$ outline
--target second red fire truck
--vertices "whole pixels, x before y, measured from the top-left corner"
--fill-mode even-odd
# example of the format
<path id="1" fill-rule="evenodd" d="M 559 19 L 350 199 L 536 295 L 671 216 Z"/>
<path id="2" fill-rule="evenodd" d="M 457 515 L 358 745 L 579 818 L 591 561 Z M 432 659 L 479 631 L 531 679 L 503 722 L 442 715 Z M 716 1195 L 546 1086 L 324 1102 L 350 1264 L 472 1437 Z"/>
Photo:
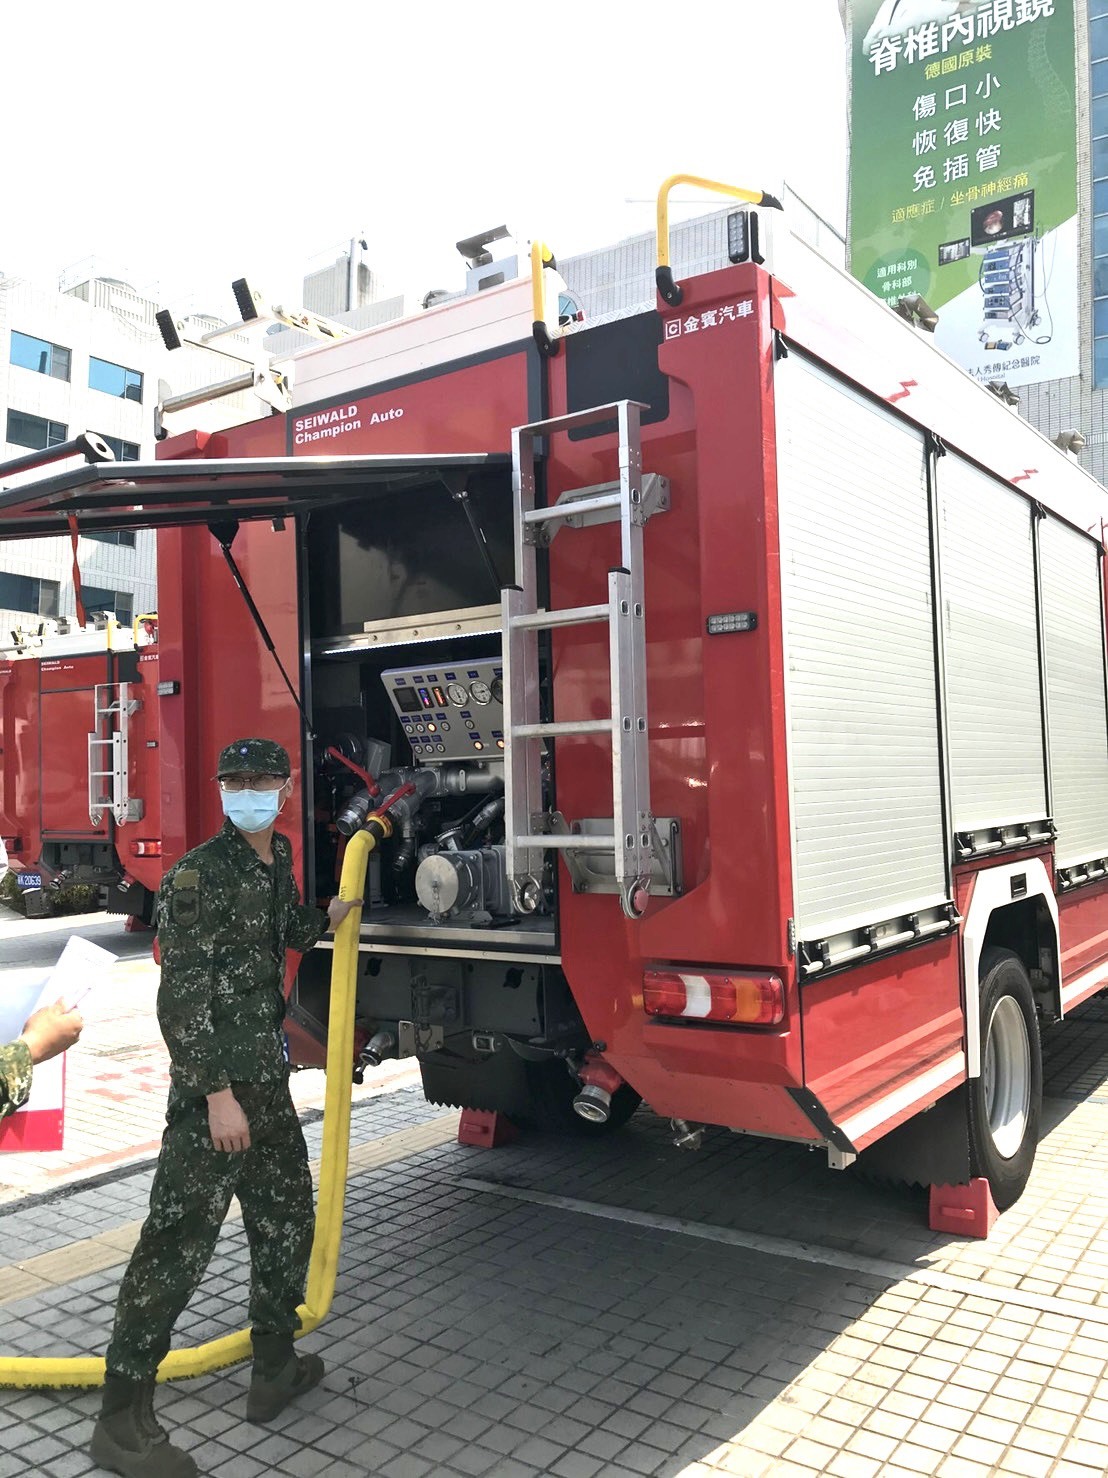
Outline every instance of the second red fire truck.
<path id="1" fill-rule="evenodd" d="M 676 281 L 661 231 L 658 302 L 609 322 L 558 327 L 556 268 L 537 247 L 534 274 L 296 355 L 289 411 L 224 432 L 170 435 L 157 462 L 64 473 L 0 495 L 0 536 L 158 526 L 160 830 L 165 865 L 219 825 L 212 762 L 229 736 L 262 731 L 294 755 L 298 810 L 286 816 L 307 897 L 333 893 L 344 844 L 381 795 L 410 786 L 372 863 L 362 924 L 358 1008 L 363 1063 L 414 1054 L 431 1100 L 599 1133 L 624 1121 L 643 1098 L 690 1145 L 706 1123 L 818 1147 L 840 1168 L 868 1149 L 903 1178 L 948 1185 L 986 1180 L 1001 1208 L 1021 1194 L 1036 1150 L 1041 1092 L 1040 1031 L 1108 983 L 1108 762 L 1102 488 L 868 291 L 782 230 L 769 201 L 737 216 L 717 270 Z M 319 1061 L 331 957 L 324 943 L 302 962 L 292 1004 L 294 1057 Z"/>

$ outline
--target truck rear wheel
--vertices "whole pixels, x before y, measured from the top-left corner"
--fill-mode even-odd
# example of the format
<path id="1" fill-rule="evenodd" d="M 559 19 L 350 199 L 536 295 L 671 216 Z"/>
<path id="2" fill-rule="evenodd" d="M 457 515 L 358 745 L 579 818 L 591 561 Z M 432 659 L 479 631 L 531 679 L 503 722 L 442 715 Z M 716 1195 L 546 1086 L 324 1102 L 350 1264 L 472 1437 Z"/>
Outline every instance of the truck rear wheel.
<path id="1" fill-rule="evenodd" d="M 1036 1152 L 1042 1101 L 1042 1059 L 1037 1017 L 1030 981 L 1022 961 L 1012 952 L 995 948 L 984 951 L 980 969 L 981 1076 L 969 1081 L 968 1108 L 971 1174 L 988 1179 L 996 1207 L 1001 1211 L 1015 1203 L 1027 1184 Z"/>

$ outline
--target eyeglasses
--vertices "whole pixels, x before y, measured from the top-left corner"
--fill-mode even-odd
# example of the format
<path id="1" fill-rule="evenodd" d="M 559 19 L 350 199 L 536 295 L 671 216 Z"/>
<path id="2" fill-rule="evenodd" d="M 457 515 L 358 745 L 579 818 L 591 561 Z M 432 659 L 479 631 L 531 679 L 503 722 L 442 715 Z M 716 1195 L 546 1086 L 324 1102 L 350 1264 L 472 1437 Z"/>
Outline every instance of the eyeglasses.
<path id="1" fill-rule="evenodd" d="M 218 776 L 219 787 L 225 792 L 238 793 L 246 790 L 255 791 L 275 791 L 284 785 L 288 777 L 276 775 L 245 775 Z"/>

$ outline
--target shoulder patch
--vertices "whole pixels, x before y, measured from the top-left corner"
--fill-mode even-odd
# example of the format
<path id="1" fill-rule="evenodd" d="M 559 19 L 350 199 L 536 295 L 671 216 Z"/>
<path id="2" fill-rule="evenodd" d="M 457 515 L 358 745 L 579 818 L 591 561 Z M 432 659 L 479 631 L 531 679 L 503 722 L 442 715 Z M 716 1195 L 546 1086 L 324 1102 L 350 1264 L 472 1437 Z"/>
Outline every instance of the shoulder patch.
<path id="1" fill-rule="evenodd" d="M 172 880 L 172 890 L 169 902 L 169 913 L 171 921 L 176 924 L 187 927 L 198 923 L 200 916 L 200 875 L 198 870 L 194 868 L 178 869 Z"/>

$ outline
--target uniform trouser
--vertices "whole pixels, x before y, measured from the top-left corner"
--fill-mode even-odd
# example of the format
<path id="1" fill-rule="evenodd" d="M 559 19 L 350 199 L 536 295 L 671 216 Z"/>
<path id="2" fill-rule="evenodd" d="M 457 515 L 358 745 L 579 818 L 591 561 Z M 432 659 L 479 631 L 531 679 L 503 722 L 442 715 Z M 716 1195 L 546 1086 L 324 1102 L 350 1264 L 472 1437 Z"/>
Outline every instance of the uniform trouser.
<path id="1" fill-rule="evenodd" d="M 251 1255 L 250 1320 L 255 1331 L 290 1334 L 300 1327 L 297 1307 L 303 1300 L 313 1232 L 313 1196 L 305 1143 L 286 1077 L 269 1084 L 233 1084 L 233 1090 L 250 1124 L 251 1147 L 243 1153 L 225 1153 L 214 1149 L 209 1130 L 206 1098 L 171 1098 L 147 1216 L 121 1285 L 112 1337 L 106 1356 L 107 1371 L 141 1380 L 153 1375 L 169 1348 L 172 1328 L 198 1286 L 210 1260 L 233 1194 L 239 1199 Z"/>

